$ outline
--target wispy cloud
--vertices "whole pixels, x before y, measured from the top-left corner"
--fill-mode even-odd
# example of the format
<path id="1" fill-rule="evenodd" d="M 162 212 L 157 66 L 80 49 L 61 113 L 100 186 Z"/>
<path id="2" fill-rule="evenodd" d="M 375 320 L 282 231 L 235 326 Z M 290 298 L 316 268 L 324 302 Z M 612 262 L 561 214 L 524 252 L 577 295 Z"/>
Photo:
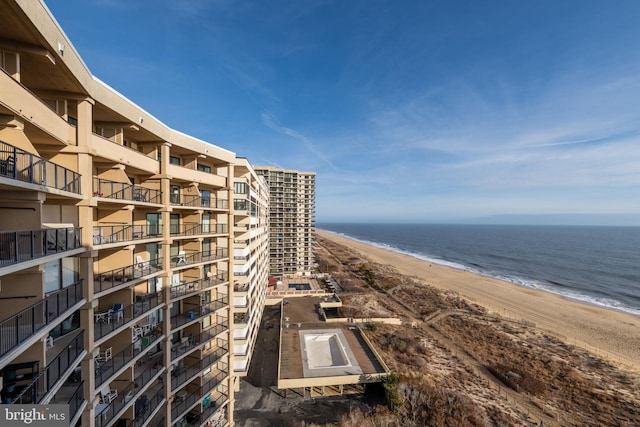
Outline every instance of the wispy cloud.
<path id="1" fill-rule="evenodd" d="M 312 153 L 319 159 L 334 170 L 338 169 L 333 163 L 329 156 L 328 156 L 315 145 L 311 142 L 309 138 L 295 130 L 278 124 L 273 115 L 267 112 L 262 112 L 262 123 L 269 128 L 286 135 L 300 142 Z"/>

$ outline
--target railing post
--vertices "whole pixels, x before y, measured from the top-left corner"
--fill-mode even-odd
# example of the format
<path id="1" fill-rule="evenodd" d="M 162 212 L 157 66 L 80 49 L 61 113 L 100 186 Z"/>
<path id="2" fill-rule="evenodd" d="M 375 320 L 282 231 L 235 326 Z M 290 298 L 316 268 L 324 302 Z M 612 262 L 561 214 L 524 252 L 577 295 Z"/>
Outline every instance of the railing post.
<path id="1" fill-rule="evenodd" d="M 14 247 L 13 261 L 16 263 L 18 262 L 18 255 L 19 251 L 18 240 L 18 234 L 19 233 L 15 232 L 13 234 L 14 242 L 13 248 Z"/>
<path id="2" fill-rule="evenodd" d="M 35 241 L 36 237 L 35 235 L 35 231 L 31 231 L 30 234 L 31 239 L 30 246 L 30 258 L 32 259 L 34 258 L 35 250 Z"/>
<path id="3" fill-rule="evenodd" d="M 29 155 L 29 181 L 27 182 L 32 183 L 33 183 L 33 156 L 30 152 Z"/>
<path id="4" fill-rule="evenodd" d="M 42 168 L 42 184 L 46 186 L 47 178 L 47 165 L 46 161 L 43 161 L 41 166 Z"/>

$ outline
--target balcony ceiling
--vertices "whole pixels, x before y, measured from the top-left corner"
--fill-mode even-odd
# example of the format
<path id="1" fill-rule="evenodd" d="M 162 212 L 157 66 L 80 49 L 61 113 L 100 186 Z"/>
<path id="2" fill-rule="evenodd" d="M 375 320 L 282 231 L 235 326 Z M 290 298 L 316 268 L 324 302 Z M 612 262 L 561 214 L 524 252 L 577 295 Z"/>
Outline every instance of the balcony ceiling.
<path id="1" fill-rule="evenodd" d="M 46 50 L 51 57 L 57 57 L 55 49 L 49 45 L 22 11 L 10 0 L 0 0 L 0 47 L 10 51 L 17 50 L 21 53 L 21 82 L 33 92 L 44 91 L 68 92 L 78 94 L 86 93 L 82 87 L 62 61 L 58 60 L 54 63 L 42 53 Z"/>

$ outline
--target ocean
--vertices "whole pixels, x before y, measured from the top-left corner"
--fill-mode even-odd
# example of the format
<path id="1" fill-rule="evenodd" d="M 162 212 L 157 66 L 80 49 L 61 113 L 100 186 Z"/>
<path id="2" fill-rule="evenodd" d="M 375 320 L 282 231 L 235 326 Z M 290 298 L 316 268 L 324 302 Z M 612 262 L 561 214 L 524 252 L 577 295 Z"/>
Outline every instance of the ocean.
<path id="1" fill-rule="evenodd" d="M 522 286 L 554 293 L 570 299 L 640 315 L 640 227 L 568 226 L 476 225 L 384 224 L 348 224 L 326 223 L 317 225 L 318 229 L 329 231 L 373 245 L 409 255 L 432 262 L 508 281 Z"/>

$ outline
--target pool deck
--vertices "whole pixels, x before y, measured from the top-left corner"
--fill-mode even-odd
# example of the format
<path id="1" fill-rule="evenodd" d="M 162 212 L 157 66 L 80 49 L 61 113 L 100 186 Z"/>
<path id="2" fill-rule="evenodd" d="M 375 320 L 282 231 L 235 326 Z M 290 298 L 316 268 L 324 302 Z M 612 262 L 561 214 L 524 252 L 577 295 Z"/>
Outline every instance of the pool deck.
<path id="1" fill-rule="evenodd" d="M 306 296 L 286 299 L 282 306 L 281 336 L 278 383 L 282 380 L 298 380 L 299 386 L 311 387 L 320 382 L 325 385 L 332 384 L 354 384 L 380 381 L 380 376 L 388 374 L 388 369 L 378 358 L 375 351 L 363 336 L 361 331 L 354 324 L 344 323 L 325 323 L 319 315 L 318 310 L 319 305 L 326 298 L 315 296 Z M 340 331 L 339 335 L 344 338 L 344 343 L 348 348 L 349 357 L 354 359 L 358 370 L 341 370 L 333 368 L 315 370 L 310 376 L 304 362 L 301 336 L 304 332 L 313 333 L 336 331 Z M 297 283 L 303 282 L 298 279 Z"/>
<path id="2" fill-rule="evenodd" d="M 280 284 L 273 285 L 270 287 L 270 291 L 295 291 L 295 289 L 288 288 L 290 284 L 308 284 L 311 290 L 315 291 L 319 291 L 323 290 L 317 279 L 303 276 L 294 276 L 292 277 L 284 277 L 281 279 L 282 283 Z"/>

